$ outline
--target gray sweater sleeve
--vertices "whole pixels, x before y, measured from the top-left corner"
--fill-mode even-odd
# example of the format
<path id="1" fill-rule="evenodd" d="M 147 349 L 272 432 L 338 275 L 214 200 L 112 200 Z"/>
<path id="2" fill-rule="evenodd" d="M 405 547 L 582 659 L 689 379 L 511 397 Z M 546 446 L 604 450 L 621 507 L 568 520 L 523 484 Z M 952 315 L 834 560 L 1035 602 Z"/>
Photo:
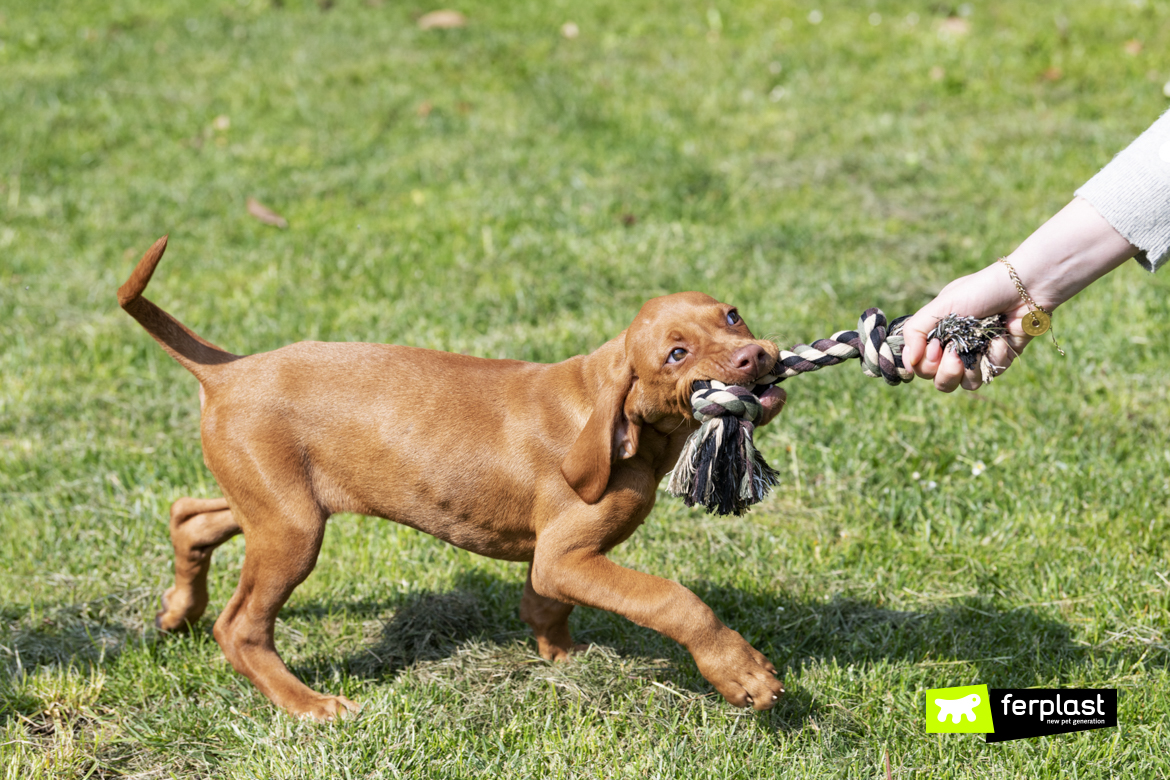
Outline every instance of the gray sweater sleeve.
<path id="1" fill-rule="evenodd" d="M 1170 258 L 1170 111 L 1166 111 L 1157 121 L 1078 190 L 1076 194 L 1089 201 L 1121 235 L 1140 250 L 1135 259 L 1150 271 L 1154 271 Z"/>

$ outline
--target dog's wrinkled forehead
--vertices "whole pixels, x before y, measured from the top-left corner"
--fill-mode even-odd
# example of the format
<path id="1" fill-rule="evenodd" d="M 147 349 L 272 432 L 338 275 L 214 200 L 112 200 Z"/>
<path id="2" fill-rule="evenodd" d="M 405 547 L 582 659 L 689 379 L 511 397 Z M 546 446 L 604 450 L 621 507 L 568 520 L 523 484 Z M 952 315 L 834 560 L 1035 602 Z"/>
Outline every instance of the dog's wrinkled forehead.
<path id="1" fill-rule="evenodd" d="M 644 304 L 628 330 L 626 340 L 628 346 L 639 344 L 647 347 L 681 338 L 696 337 L 722 330 L 725 323 L 726 314 L 732 307 L 722 303 L 708 295 L 698 292 L 682 292 L 651 299 Z"/>
<path id="2" fill-rule="evenodd" d="M 731 308 L 706 294 L 698 292 L 682 292 L 651 299 L 644 304 L 629 329 L 631 335 L 642 337 L 648 334 L 660 334 L 665 330 L 681 324 L 692 323 L 701 326 L 722 323 L 725 309 Z"/>

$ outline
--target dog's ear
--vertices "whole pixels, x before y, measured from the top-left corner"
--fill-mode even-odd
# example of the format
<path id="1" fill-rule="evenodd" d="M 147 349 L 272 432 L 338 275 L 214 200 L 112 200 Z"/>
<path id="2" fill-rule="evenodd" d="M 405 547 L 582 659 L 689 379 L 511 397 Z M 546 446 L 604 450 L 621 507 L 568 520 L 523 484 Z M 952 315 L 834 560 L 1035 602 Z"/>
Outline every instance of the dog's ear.
<path id="1" fill-rule="evenodd" d="M 632 457 L 637 451 L 641 427 L 640 421 L 632 420 L 625 410 L 626 402 L 634 381 L 632 369 L 628 366 L 616 372 L 613 379 L 598 398 L 587 422 L 561 465 L 561 472 L 568 483 L 588 505 L 600 500 L 606 489 L 612 463 Z"/>

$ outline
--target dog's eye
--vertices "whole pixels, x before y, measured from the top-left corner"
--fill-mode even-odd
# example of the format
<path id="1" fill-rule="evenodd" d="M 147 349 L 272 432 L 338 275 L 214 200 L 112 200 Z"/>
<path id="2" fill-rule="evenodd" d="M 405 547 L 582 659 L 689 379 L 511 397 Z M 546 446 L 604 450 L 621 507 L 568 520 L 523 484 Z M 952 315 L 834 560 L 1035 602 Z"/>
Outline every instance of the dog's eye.
<path id="1" fill-rule="evenodd" d="M 737 311 L 733 309 L 734 310 L 729 311 L 726 317 L 728 324 L 733 326 L 742 321 Z"/>
<path id="2" fill-rule="evenodd" d="M 679 347 L 672 350 L 668 356 L 667 363 L 676 363 L 682 361 L 686 356 L 688 352 L 684 349 Z"/>

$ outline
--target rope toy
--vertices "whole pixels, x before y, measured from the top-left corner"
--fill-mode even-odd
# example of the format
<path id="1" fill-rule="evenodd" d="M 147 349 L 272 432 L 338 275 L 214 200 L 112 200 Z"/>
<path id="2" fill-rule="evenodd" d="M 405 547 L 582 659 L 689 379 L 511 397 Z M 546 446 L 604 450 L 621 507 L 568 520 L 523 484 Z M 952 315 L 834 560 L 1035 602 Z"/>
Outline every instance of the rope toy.
<path id="1" fill-rule="evenodd" d="M 702 425 L 686 442 L 668 485 L 668 492 L 683 499 L 687 506 L 701 505 L 714 515 L 742 515 L 749 507 L 763 499 L 780 477 L 754 445 L 753 430 L 764 409 L 757 397 L 773 385 L 797 375 L 860 357 L 864 374 L 897 385 L 911 381 L 915 374 L 903 365 L 901 355 L 904 346 L 903 327 L 909 316 L 902 316 L 888 323 L 882 310 L 873 307 L 862 314 L 856 330 L 837 332 L 830 337 L 782 351 L 772 373 L 760 379 L 752 389 L 711 380 L 694 383 L 691 399 L 694 418 Z M 992 340 L 1004 334 L 1004 319 L 999 316 L 981 319 L 950 314 L 929 334 L 957 353 L 967 369 L 980 365 L 985 382 L 996 374 L 986 354 Z"/>

